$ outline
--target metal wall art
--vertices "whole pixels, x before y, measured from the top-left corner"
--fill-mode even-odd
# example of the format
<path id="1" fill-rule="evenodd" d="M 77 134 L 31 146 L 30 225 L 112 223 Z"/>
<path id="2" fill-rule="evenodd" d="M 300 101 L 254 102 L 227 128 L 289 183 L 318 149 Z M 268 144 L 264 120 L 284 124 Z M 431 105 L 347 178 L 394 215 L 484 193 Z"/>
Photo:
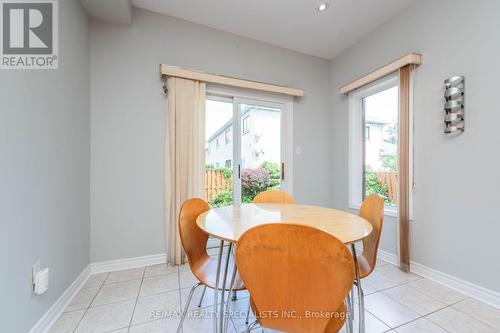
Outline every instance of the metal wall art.
<path id="1" fill-rule="evenodd" d="M 444 81 L 445 87 L 446 89 L 444 94 L 445 100 L 445 105 L 444 107 L 446 114 L 444 119 L 445 125 L 444 133 L 448 133 L 463 132 L 465 128 L 464 123 L 464 100 L 465 78 L 464 76 L 454 76 Z"/>

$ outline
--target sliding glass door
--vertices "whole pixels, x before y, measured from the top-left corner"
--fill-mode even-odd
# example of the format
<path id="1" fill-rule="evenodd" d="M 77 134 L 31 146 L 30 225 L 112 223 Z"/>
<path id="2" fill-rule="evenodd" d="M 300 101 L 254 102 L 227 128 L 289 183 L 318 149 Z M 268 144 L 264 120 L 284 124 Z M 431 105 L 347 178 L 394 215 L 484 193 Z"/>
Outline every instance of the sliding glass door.
<path id="1" fill-rule="evenodd" d="M 273 189 L 280 190 L 282 186 L 282 167 L 283 163 L 282 148 L 282 107 L 278 105 L 256 101 L 239 99 L 237 107 L 239 115 L 239 151 L 235 152 L 239 155 L 240 164 L 239 169 L 239 193 L 241 197 L 239 201 L 246 203 L 251 202 L 256 195 L 263 191 Z"/>
<path id="2" fill-rule="evenodd" d="M 287 132 L 286 119 L 287 104 L 236 96 L 208 95 L 206 105 L 206 143 L 205 198 L 212 207 L 226 206 L 234 203 L 250 203 L 258 193 L 272 189 L 279 189 L 291 192 L 291 184 L 285 176 L 285 169 L 289 164 L 290 154 L 286 155 L 284 147 L 291 146 L 290 138 L 291 134 Z"/>

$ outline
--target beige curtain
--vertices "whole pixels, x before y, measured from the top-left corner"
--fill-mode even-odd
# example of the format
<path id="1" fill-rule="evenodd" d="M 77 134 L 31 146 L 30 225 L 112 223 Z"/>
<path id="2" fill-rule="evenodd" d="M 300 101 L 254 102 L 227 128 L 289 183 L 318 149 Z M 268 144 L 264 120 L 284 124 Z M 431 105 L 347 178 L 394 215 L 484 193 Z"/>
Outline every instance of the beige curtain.
<path id="1" fill-rule="evenodd" d="M 183 202 L 189 198 L 202 196 L 203 191 L 205 158 L 204 153 L 205 109 L 206 84 L 202 82 L 169 76 L 167 80 L 168 102 L 165 147 L 165 170 L 164 174 L 165 206 L 165 225 L 168 261 L 172 265 L 179 265 L 185 263 L 185 256 L 179 236 L 178 219 L 179 209 Z"/>

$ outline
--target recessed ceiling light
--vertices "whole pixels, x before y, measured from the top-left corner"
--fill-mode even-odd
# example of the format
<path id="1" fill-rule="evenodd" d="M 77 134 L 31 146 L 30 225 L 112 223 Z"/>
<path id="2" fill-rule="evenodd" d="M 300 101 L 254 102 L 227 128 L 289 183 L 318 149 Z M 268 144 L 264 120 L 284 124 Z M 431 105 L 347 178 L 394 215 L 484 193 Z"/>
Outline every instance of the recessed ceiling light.
<path id="1" fill-rule="evenodd" d="M 329 3 L 327 2 L 321 2 L 317 7 L 317 11 L 320 12 L 326 11 L 329 7 Z"/>

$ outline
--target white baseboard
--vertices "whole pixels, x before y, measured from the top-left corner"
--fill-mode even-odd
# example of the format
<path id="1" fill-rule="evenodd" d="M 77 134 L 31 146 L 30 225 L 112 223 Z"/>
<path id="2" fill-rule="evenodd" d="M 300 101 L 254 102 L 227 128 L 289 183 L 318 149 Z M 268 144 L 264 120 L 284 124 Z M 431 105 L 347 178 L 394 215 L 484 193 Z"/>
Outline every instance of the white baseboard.
<path id="1" fill-rule="evenodd" d="M 40 319 L 32 328 L 28 333 L 44 333 L 48 332 L 60 316 L 89 278 L 91 271 L 90 265 L 88 265 L 73 282 L 64 292 L 50 308 Z"/>
<path id="2" fill-rule="evenodd" d="M 450 288 L 460 292 L 487 304 L 500 309 L 500 293 L 494 291 L 477 285 L 467 281 L 445 273 L 438 271 L 434 269 L 412 261 L 410 267 L 412 272 L 433 281 L 444 285 Z"/>
<path id="3" fill-rule="evenodd" d="M 394 265 L 399 266 L 399 260 L 398 256 L 386 251 L 382 250 L 379 249 L 377 255 L 378 258 L 389 263 Z"/>
<path id="4" fill-rule="evenodd" d="M 410 267 L 411 272 L 430 280 L 462 293 L 494 307 L 500 309 L 500 293 L 494 291 L 477 285 L 467 281 L 434 269 L 411 260 Z M 383 260 L 395 265 L 399 265 L 398 256 L 386 251 L 379 250 L 378 257 Z"/>
<path id="5" fill-rule="evenodd" d="M 158 264 L 167 263 L 167 257 L 164 253 L 162 254 L 153 255 L 131 258 L 119 259 L 110 261 L 96 262 L 91 264 L 91 274 L 96 274 L 105 272 L 109 272 L 128 269 Z"/>

